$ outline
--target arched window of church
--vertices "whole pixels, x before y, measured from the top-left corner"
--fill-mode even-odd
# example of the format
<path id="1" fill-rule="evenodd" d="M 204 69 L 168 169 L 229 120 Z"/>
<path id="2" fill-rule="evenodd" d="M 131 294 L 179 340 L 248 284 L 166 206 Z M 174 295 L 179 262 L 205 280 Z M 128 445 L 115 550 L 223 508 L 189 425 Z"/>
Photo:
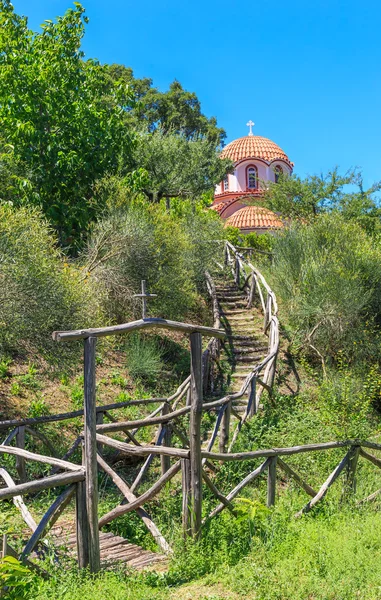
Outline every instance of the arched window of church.
<path id="1" fill-rule="evenodd" d="M 224 191 L 228 191 L 229 187 L 228 175 L 227 177 L 226 175 L 223 181 L 223 187 Z"/>
<path id="2" fill-rule="evenodd" d="M 247 169 L 247 188 L 250 189 L 257 189 L 258 183 L 258 177 L 257 168 L 253 166 L 252 166 Z"/>
<path id="3" fill-rule="evenodd" d="M 282 174 L 283 176 L 283 171 L 281 167 L 280 166 L 276 166 L 275 169 L 275 183 L 278 183 L 281 176 Z"/>

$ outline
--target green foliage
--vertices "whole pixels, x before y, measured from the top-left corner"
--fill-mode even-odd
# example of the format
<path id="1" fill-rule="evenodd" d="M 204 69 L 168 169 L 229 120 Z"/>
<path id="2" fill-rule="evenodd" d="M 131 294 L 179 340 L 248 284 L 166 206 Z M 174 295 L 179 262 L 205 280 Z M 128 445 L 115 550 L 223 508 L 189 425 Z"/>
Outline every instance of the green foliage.
<path id="1" fill-rule="evenodd" d="M 76 269 L 63 259 L 55 244 L 55 237 L 37 209 L 17 208 L 2 204 L 0 208 L 0 254 L 2 258 L 0 266 L 0 297 L 1 313 L 0 336 L 0 353 L 8 355 L 12 353 L 40 354 L 44 358 L 58 360 L 59 356 L 72 353 L 75 345 L 65 348 L 53 342 L 51 336 L 53 329 L 70 329 L 96 322 L 98 317 L 94 296 L 91 291 L 89 282 L 82 281 L 82 272 Z M 31 365 L 28 372 L 20 383 L 31 386 L 35 385 L 35 370 Z"/>
<path id="2" fill-rule="evenodd" d="M 220 159 L 213 143 L 202 137 L 195 137 L 188 139 L 183 135 L 174 135 L 158 130 L 153 134 L 146 134 L 139 136 L 134 152 L 135 166 L 142 168 L 148 173 L 147 185 L 143 186 L 143 191 L 151 201 L 157 201 L 164 197 L 196 198 L 205 192 L 213 190 L 215 186 L 232 168 L 232 161 Z"/>
<path id="3" fill-rule="evenodd" d="M 28 417 L 32 418 L 36 418 L 48 415 L 50 412 L 49 407 L 45 399 L 42 395 L 37 395 L 34 399 L 30 401 L 28 412 Z"/>
<path id="4" fill-rule="evenodd" d="M 134 378 L 151 381 L 157 379 L 163 367 L 162 356 L 162 352 L 155 338 L 137 334 L 128 337 L 126 344 L 126 365 L 130 375 Z"/>
<path id="5" fill-rule="evenodd" d="M 270 183 L 264 190 L 264 202 L 271 209 L 280 213 L 284 217 L 299 219 L 309 221 L 321 213 L 339 211 L 346 220 L 355 220 L 363 228 L 370 233 L 380 232 L 381 224 L 381 211 L 378 200 L 374 198 L 374 194 L 381 189 L 381 182 L 377 183 L 365 191 L 361 173 L 356 170 L 350 170 L 342 176 L 336 168 L 324 175 L 315 175 L 302 179 L 296 175 L 288 176 L 282 175 L 277 183 Z M 352 191 L 354 186 L 358 188 L 358 191 Z"/>
<path id="6" fill-rule="evenodd" d="M 1 359 L 0 364 L 0 379 L 5 379 L 9 377 L 11 373 L 9 367 L 12 363 L 11 359 L 7 357 L 5 357 Z"/>
<path id="7" fill-rule="evenodd" d="M 40 32 L 35 34 L 27 28 L 27 18 L 16 15 L 9 0 L 0 0 L 0 25 L 2 32 L 0 44 L 0 118 L 2 135 L 6 143 L 11 145 L 15 159 L 27 167 L 31 189 L 27 199 L 41 206 L 45 214 L 58 229 L 61 241 L 66 244 L 77 244 L 89 223 L 103 207 L 95 206 L 91 199 L 91 187 L 97 178 L 117 169 L 121 161 L 128 163 L 131 147 L 131 135 L 120 114 L 132 100 L 125 85 L 114 83 L 106 74 L 106 69 L 93 60 L 84 61 L 84 54 L 80 47 L 87 21 L 82 6 L 77 3 L 55 22 L 45 21 Z M 12 200 L 16 203 L 20 202 L 18 181 Z M 8 198 L 11 186 L 7 185 Z"/>
<path id="8" fill-rule="evenodd" d="M 274 262 L 271 274 L 275 290 L 282 303 L 282 310 L 287 320 L 294 343 L 319 360 L 332 361 L 341 349 L 349 361 L 376 361 L 379 354 L 379 332 L 376 323 L 381 314 L 381 257 L 378 245 L 355 223 L 346 221 L 337 214 L 319 216 L 310 226 L 303 225 L 293 226 L 275 238 Z"/>
<path id="9" fill-rule="evenodd" d="M 216 118 L 207 118 L 201 111 L 201 105 L 195 93 L 184 90 L 181 84 L 176 80 L 171 83 L 168 91 L 162 92 L 152 86 L 152 80 L 148 78 L 136 79 L 131 68 L 116 64 L 107 66 L 107 72 L 110 78 L 118 85 L 127 85 L 133 96 L 134 102 L 125 115 L 126 122 L 138 130 L 151 133 L 159 129 L 165 134 L 175 134 L 183 136 L 188 140 L 200 137 L 207 139 L 215 148 L 223 143 L 226 136 L 225 131 L 217 126 Z"/>
<path id="10" fill-rule="evenodd" d="M 141 280 L 146 280 L 149 291 L 158 295 L 148 303 L 149 315 L 168 318 L 180 318 L 195 304 L 195 294 L 192 269 L 186 263 L 190 242 L 179 221 L 172 218 L 162 207 L 136 201 L 99 222 L 93 229 L 87 249 L 82 258 L 84 269 L 104 292 L 104 304 L 110 320 L 125 322 L 130 316 L 141 317 L 141 302 L 132 296 L 141 290 Z"/>
<path id="11" fill-rule="evenodd" d="M 10 556 L 6 556 L 2 559 L 0 559 L 0 589 L 6 586 L 6 597 L 10 600 L 21 600 L 30 598 L 30 593 L 36 577 L 28 568 L 23 565 L 16 559 Z"/>
<path id="12" fill-rule="evenodd" d="M 275 240 L 273 235 L 265 233 L 259 234 L 255 232 L 251 232 L 242 236 L 242 246 L 248 247 L 266 252 L 271 253 L 274 246 Z"/>

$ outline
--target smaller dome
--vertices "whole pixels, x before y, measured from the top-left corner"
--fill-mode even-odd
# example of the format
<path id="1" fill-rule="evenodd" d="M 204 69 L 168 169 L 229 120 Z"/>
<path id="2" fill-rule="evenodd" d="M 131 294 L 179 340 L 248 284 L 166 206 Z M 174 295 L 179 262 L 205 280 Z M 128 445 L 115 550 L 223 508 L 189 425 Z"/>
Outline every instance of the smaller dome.
<path id="1" fill-rule="evenodd" d="M 284 151 L 275 143 L 270 139 L 260 136 L 248 135 L 232 141 L 222 150 L 220 157 L 223 158 L 229 158 L 235 163 L 245 159 L 254 158 L 261 159 L 269 163 L 277 159 L 282 160 L 291 166 L 294 166 Z"/>
<path id="2" fill-rule="evenodd" d="M 236 227 L 242 230 L 269 229 L 279 229 L 283 227 L 283 224 L 279 217 L 272 211 L 263 207 L 255 206 L 247 206 L 237 211 L 227 219 L 225 225 L 228 226 Z"/>

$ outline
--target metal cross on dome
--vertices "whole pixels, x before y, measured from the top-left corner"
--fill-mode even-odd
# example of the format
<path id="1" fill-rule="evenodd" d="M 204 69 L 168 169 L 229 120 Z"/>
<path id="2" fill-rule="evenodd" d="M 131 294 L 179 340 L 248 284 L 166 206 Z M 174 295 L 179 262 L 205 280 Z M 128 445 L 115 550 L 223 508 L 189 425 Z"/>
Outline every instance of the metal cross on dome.
<path id="1" fill-rule="evenodd" d="M 142 280 L 141 283 L 141 294 L 134 294 L 134 297 L 143 299 L 142 300 L 142 317 L 144 320 L 147 316 L 147 298 L 150 298 L 157 297 L 157 294 L 151 294 L 146 291 L 146 280 Z"/>
<path id="2" fill-rule="evenodd" d="M 252 127 L 256 124 L 251 120 L 250 119 L 246 125 L 249 127 L 249 134 L 248 134 L 249 136 L 253 136 L 252 129 Z"/>

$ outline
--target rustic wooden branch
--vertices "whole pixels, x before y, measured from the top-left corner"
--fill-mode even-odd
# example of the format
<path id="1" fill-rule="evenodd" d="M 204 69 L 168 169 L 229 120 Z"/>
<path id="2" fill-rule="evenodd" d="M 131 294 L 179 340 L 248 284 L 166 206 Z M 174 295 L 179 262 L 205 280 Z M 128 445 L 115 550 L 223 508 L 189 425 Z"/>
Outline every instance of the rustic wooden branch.
<path id="1" fill-rule="evenodd" d="M 205 482 L 215 497 L 235 516 L 236 516 L 236 513 L 231 502 L 222 494 L 214 484 L 205 471 L 203 469 L 202 476 Z"/>
<path id="2" fill-rule="evenodd" d="M 21 496 L 13 496 L 13 502 L 19 510 L 21 514 L 23 519 L 28 526 L 33 533 L 37 529 L 37 525 L 33 517 L 26 506 Z M 11 488 L 16 486 L 15 482 L 11 476 L 4 468 L 0 468 L 0 476 L 5 482 L 7 486 Z"/>
<path id="3" fill-rule="evenodd" d="M 24 483 L 27 479 L 26 470 L 25 457 L 17 453 L 16 458 L 16 468 L 19 478 L 20 483 Z M 24 451 L 25 448 L 25 426 L 19 426 L 16 436 L 16 446 Z"/>
<path id="4" fill-rule="evenodd" d="M 190 467 L 190 463 L 189 459 L 181 459 L 182 485 L 182 521 L 183 537 L 186 538 L 191 535 L 190 516 L 190 509 L 191 503 L 190 492 L 191 484 Z"/>
<path id="5" fill-rule="evenodd" d="M 156 447 L 152 445 L 142 445 L 138 447 L 133 445 L 128 444 L 103 435 L 97 434 L 96 439 L 100 442 L 106 445 L 119 450 L 123 453 L 129 455 L 129 454 L 141 456 L 148 456 L 149 454 L 164 455 L 180 458 L 189 458 L 189 450 L 177 448 L 169 448 L 162 446 Z"/>
<path id="6" fill-rule="evenodd" d="M 100 337 L 128 333 L 137 330 L 143 329 L 162 328 L 185 332 L 190 334 L 199 333 L 207 337 L 216 337 L 222 339 L 226 338 L 226 332 L 222 330 L 196 325 L 168 320 L 160 318 L 147 318 L 124 324 L 100 328 L 96 328 L 68 331 L 55 331 L 52 335 L 54 341 L 67 341 L 83 339 L 91 337 Z"/>
<path id="7" fill-rule="evenodd" d="M 220 453 L 213 453 L 202 450 L 202 456 L 211 460 L 222 461 L 247 460 L 255 459 L 256 458 L 297 454 L 312 451 L 323 451 L 335 448 L 345 447 L 362 444 L 359 440 L 348 440 L 346 441 L 339 441 L 314 444 L 309 444 L 301 446 L 297 446 L 286 448 L 275 448 L 244 452 L 236 453 L 228 453 L 224 454 Z"/>
<path id="8" fill-rule="evenodd" d="M 47 437 L 41 432 L 32 428 L 29 426 L 25 426 L 25 431 L 42 442 L 55 458 L 57 456 L 55 447 L 54 446 Z"/>
<path id="9" fill-rule="evenodd" d="M 96 409 L 96 345 L 97 339 L 93 336 L 84 338 L 84 454 L 83 454 L 86 473 L 86 503 L 87 513 L 82 517 L 88 519 L 89 545 L 89 567 L 91 572 L 97 572 L 100 568 L 100 554 L 98 520 L 98 470 L 97 459 L 96 420 L 97 416 Z"/>
<path id="10" fill-rule="evenodd" d="M 303 488 L 306 493 L 312 497 L 316 497 L 317 493 L 309 484 L 305 482 L 299 474 L 295 471 L 279 457 L 277 463 L 280 468 L 288 475 L 292 478 Z"/>
<path id="11" fill-rule="evenodd" d="M 79 468 L 75 472 L 59 474 L 60 475 L 49 476 L 42 479 L 20 484 L 0 490 L 0 501 L 13 498 L 16 496 L 37 492 L 59 486 L 62 486 L 76 482 L 81 481 L 85 479 L 85 471 Z"/>
<path id="12" fill-rule="evenodd" d="M 360 451 L 360 455 L 364 458 L 366 459 L 379 468 L 381 468 L 381 459 L 378 458 L 367 452 L 361 448 Z M 364 442 L 361 442 L 362 445 L 364 445 Z"/>
<path id="13" fill-rule="evenodd" d="M 8 454 L 22 457 L 28 460 L 39 462 L 45 464 L 56 466 L 70 471 L 77 471 L 81 468 L 79 466 L 64 460 L 43 455 L 30 452 L 26 450 L 22 450 L 16 447 L 0 445 L 0 454 Z"/>
<path id="14" fill-rule="evenodd" d="M 253 471 L 247 476 L 226 496 L 226 501 L 230 502 L 239 494 L 242 489 L 250 483 L 267 469 L 269 465 L 270 459 L 266 459 L 260 466 Z M 225 504 L 221 503 L 216 508 L 212 510 L 208 517 L 205 520 L 205 522 L 218 514 L 225 508 Z"/>
<path id="15" fill-rule="evenodd" d="M 162 442 L 164 446 L 169 447 L 171 446 L 171 432 L 169 424 L 165 425 L 161 425 L 160 433 L 163 432 L 163 436 L 161 442 L 157 441 L 159 446 Z M 170 458 L 162 454 L 160 458 L 161 464 L 161 474 L 164 474 L 170 467 Z M 170 410 L 168 404 L 164 404 L 162 412 L 163 415 L 169 414 Z"/>
<path id="16" fill-rule="evenodd" d="M 152 453 L 148 455 L 148 456 L 131 486 L 131 492 L 135 492 L 140 484 L 144 476 L 148 470 L 150 466 L 155 455 Z M 165 434 L 165 427 L 158 430 L 155 443 L 155 446 L 159 446 L 162 444 Z M 169 461 L 171 457 L 166 457 Z M 164 456 L 162 455 L 159 457 L 161 458 Z M 170 467 L 170 461 L 169 465 Z"/>
<path id="17" fill-rule="evenodd" d="M 232 408 L 232 402 L 229 402 L 226 406 L 221 408 L 223 411 L 221 422 L 221 427 L 219 445 L 219 451 L 225 454 L 227 446 L 229 441 L 230 431 L 230 424 Z M 208 450 L 212 450 L 212 446 L 209 448 L 208 446 Z"/>
<path id="18" fill-rule="evenodd" d="M 100 466 L 110 477 L 114 483 L 122 493 L 128 502 L 137 502 L 137 497 L 133 493 L 126 483 L 106 462 L 99 454 L 97 459 Z M 137 508 L 136 511 L 154 538 L 158 545 L 165 553 L 169 553 L 172 551 L 169 545 L 148 513 L 142 508 Z"/>
<path id="19" fill-rule="evenodd" d="M 190 424 L 189 428 L 190 450 L 191 490 L 191 528 L 192 536 L 198 537 L 201 527 L 202 499 L 202 468 L 201 445 L 201 430 L 202 408 L 203 397 L 202 380 L 202 340 L 201 333 L 191 333 L 190 340 L 191 362 L 191 401 Z"/>
<path id="20" fill-rule="evenodd" d="M 11 431 L 2 443 L 1 445 L 9 445 L 10 443 L 17 434 L 18 432 L 18 427 L 17 427 Z"/>
<path id="21" fill-rule="evenodd" d="M 335 469 L 329 476 L 320 489 L 314 498 L 308 502 L 306 506 L 299 511 L 295 516 L 297 518 L 310 511 L 320 500 L 324 498 L 329 488 L 335 481 L 346 466 L 351 457 L 352 453 L 352 448 L 344 457 L 339 464 Z"/>
<path id="22" fill-rule="evenodd" d="M 43 516 L 33 534 L 25 546 L 21 554 L 20 559 L 22 562 L 32 552 L 40 540 L 45 534 L 54 524 L 70 502 L 76 491 L 76 485 L 72 484 L 56 499 Z"/>
<path id="23" fill-rule="evenodd" d="M 277 456 L 269 458 L 268 474 L 267 487 L 267 507 L 270 507 L 274 506 L 276 497 L 276 474 Z"/>
<path id="24" fill-rule="evenodd" d="M 24 425 L 33 425 L 72 419 L 83 416 L 84 412 L 83 408 L 78 410 L 54 415 L 49 415 L 40 417 L 10 420 L 0 421 L 0 430 L 3 430 Z M 153 398 L 149 399 L 133 400 L 123 402 L 110 404 L 96 407 L 96 412 L 103 412 L 107 411 L 131 406 L 144 405 L 155 403 L 161 403 L 167 400 L 164 398 Z"/>
<path id="25" fill-rule="evenodd" d="M 381 488 L 379 489 L 365 498 L 357 502 L 358 505 L 361 505 L 367 502 L 371 502 L 375 500 L 380 494 L 381 496 Z"/>
<path id="26" fill-rule="evenodd" d="M 101 528 L 108 523 L 120 516 L 137 509 L 157 495 L 167 482 L 175 476 L 179 471 L 181 467 L 181 462 L 177 461 L 164 475 L 160 477 L 158 481 L 148 490 L 138 497 L 137 500 L 128 504 L 118 506 L 102 517 L 99 521 L 99 528 Z"/>

